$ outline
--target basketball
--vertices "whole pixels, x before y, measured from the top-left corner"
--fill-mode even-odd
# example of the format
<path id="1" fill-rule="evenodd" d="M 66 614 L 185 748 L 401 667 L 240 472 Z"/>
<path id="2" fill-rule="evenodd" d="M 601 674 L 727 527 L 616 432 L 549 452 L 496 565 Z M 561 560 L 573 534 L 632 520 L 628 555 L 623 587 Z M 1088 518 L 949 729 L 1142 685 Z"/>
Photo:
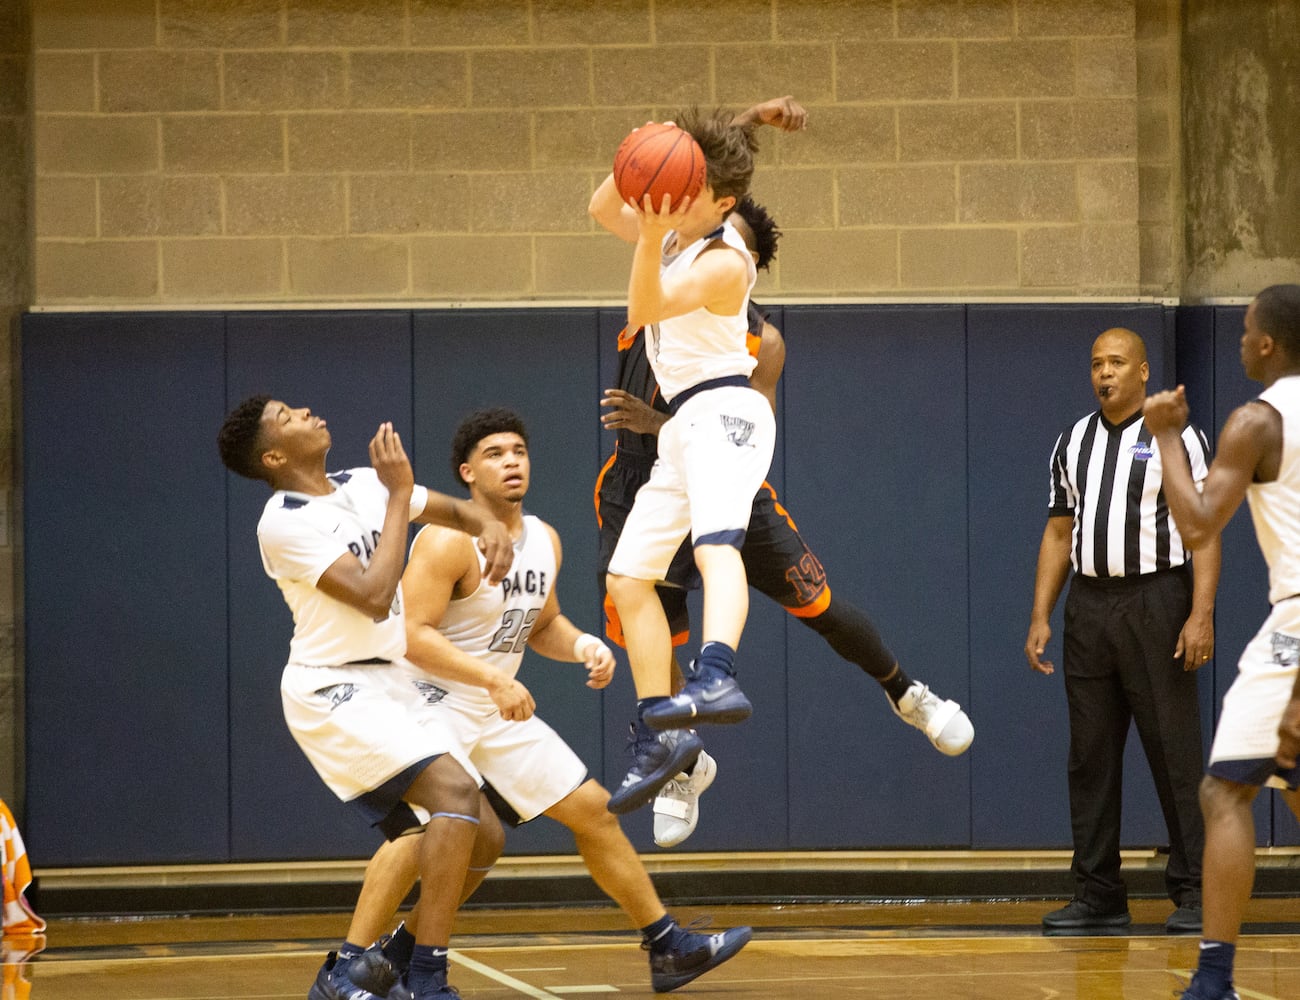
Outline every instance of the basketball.
<path id="1" fill-rule="evenodd" d="M 631 132 L 620 145 L 615 156 L 613 172 L 615 186 L 625 202 L 631 201 L 640 207 L 646 194 L 650 194 L 654 208 L 658 211 L 664 196 L 668 195 L 674 209 L 684 197 L 695 197 L 705 185 L 706 167 L 703 152 L 690 134 L 676 125 L 661 123 L 650 123 Z"/>

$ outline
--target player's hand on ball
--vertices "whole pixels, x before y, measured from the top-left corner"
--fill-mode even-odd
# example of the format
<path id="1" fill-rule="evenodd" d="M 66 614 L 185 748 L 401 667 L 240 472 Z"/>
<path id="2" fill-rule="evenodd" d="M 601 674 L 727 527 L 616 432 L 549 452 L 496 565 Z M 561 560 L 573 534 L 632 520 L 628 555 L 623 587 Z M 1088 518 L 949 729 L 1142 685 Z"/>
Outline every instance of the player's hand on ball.
<path id="1" fill-rule="evenodd" d="M 513 545 L 506 526 L 497 520 L 489 520 L 478 538 L 478 546 L 486 561 L 485 571 L 488 582 L 493 585 L 499 584 L 509 569 L 513 559 Z"/>

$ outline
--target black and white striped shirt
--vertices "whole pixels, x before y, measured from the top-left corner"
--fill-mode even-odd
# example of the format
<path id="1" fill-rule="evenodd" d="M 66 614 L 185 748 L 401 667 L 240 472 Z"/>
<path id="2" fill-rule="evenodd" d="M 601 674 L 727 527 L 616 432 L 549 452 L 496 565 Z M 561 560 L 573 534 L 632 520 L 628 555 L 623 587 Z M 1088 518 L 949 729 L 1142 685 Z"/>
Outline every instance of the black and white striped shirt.
<path id="1" fill-rule="evenodd" d="M 1139 411 L 1120 425 L 1112 425 L 1097 411 L 1081 419 L 1058 438 L 1052 455 L 1049 516 L 1073 516 L 1071 561 L 1075 572 L 1092 577 L 1136 576 L 1182 565 L 1191 557 L 1169 513 L 1163 489 L 1161 455 Z M 1194 481 L 1200 483 L 1207 476 L 1209 447 L 1202 431 L 1190 425 L 1181 432 L 1183 446 L 1188 455 Z"/>

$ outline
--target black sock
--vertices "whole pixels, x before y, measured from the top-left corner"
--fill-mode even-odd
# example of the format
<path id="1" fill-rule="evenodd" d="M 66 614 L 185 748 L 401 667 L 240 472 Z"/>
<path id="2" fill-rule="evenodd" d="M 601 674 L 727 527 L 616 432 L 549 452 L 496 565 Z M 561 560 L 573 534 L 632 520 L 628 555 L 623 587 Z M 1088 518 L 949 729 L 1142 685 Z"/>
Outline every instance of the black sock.
<path id="1" fill-rule="evenodd" d="M 680 931 L 671 915 L 666 914 L 657 921 L 641 929 L 643 940 L 652 953 L 662 953 L 670 949 Z"/>
<path id="2" fill-rule="evenodd" d="M 889 698 L 896 705 L 914 682 L 899 665 L 892 676 L 879 682 Z"/>
<path id="3" fill-rule="evenodd" d="M 365 946 L 359 946 L 346 940 L 339 948 L 337 953 L 340 960 L 347 961 L 357 957 L 365 951 Z"/>
<path id="4" fill-rule="evenodd" d="M 1210 995 L 1215 996 L 1225 994 L 1232 983 L 1235 947 L 1232 943 L 1204 939 L 1200 944 L 1199 960 L 1196 978 L 1198 984 L 1210 987 Z"/>

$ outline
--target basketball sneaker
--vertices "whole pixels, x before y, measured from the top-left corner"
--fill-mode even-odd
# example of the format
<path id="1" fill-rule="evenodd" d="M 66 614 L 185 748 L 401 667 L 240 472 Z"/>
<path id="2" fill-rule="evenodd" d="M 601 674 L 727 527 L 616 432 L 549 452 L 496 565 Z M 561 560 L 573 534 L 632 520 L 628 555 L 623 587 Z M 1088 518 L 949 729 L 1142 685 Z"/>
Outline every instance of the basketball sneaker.
<path id="1" fill-rule="evenodd" d="M 641 946 L 650 952 L 651 979 L 654 992 L 661 993 L 672 991 L 688 983 L 731 958 L 747 944 L 752 936 L 752 928 L 744 926 L 709 935 L 684 932 L 675 946 L 663 952 L 654 952 L 647 941 Z"/>
<path id="2" fill-rule="evenodd" d="M 710 787 L 716 777 L 717 767 L 715 760 L 705 752 L 701 751 L 690 774 L 680 773 L 662 787 L 654 801 L 654 841 L 659 847 L 669 848 L 680 844 L 694 832 L 698 822 L 698 801 L 701 794 Z"/>
<path id="3" fill-rule="evenodd" d="M 1183 1000 L 1241 1000 L 1239 993 L 1229 986 L 1225 992 L 1213 994 L 1202 989 L 1198 989 L 1197 981 L 1194 977 L 1190 986 L 1178 996 Z"/>
<path id="4" fill-rule="evenodd" d="M 693 659 L 686 670 L 687 680 L 679 693 L 647 709 L 642 716 L 646 724 L 655 729 L 673 729 L 697 723 L 730 724 L 743 721 L 752 715 L 752 704 L 741 690 L 733 675 L 714 667 L 700 667 Z"/>
<path id="5" fill-rule="evenodd" d="M 937 750 L 949 756 L 957 756 L 966 751 L 973 741 L 974 733 L 973 725 L 958 703 L 937 697 L 923 682 L 914 681 L 896 704 L 887 697 L 895 714 L 908 724 L 923 731 Z"/>
<path id="6" fill-rule="evenodd" d="M 690 730 L 676 729 L 653 733 L 633 724 L 629 741 L 633 760 L 631 767 L 619 788 L 612 793 L 607 807 L 611 813 L 623 814 L 645 805 L 653 799 L 658 791 L 675 775 L 692 766 L 702 750 L 703 744 L 698 736 Z"/>
<path id="7" fill-rule="evenodd" d="M 336 952 L 330 951 L 308 994 L 308 1000 L 386 1000 L 384 994 L 375 994 L 357 985 L 348 974 L 350 963 L 346 960 L 340 960 Z"/>
<path id="8" fill-rule="evenodd" d="M 385 955 L 383 948 L 390 936 L 386 935 L 351 961 L 347 973 L 350 979 L 358 986 L 386 1000 L 411 1000 L 410 990 L 401 982 L 401 969 Z"/>

